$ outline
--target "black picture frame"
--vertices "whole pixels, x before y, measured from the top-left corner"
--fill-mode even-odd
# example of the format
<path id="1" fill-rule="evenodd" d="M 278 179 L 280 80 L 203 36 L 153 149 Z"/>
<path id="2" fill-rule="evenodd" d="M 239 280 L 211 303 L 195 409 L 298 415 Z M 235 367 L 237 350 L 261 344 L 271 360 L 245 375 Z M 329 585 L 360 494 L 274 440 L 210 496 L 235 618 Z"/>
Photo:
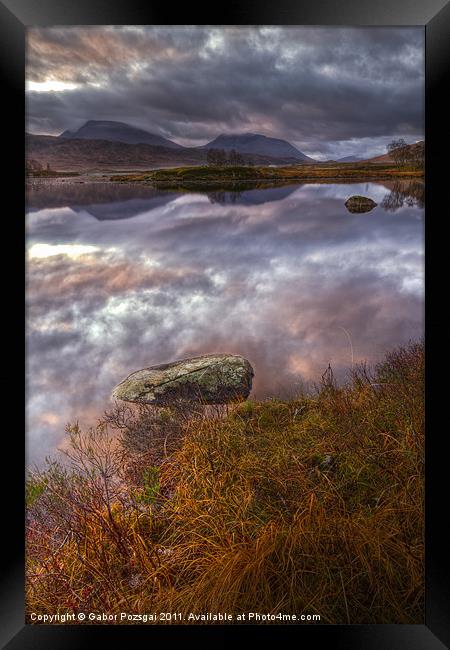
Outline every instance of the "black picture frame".
<path id="1" fill-rule="evenodd" d="M 286 634 L 307 648 L 325 642 L 327 648 L 366 650 L 436 650 L 450 646 L 449 616 L 449 534 L 444 502 L 449 464 L 444 448 L 446 434 L 445 419 L 439 424 L 440 409 L 445 405 L 445 380 L 438 379 L 438 369 L 446 364 L 443 358 L 445 321 L 439 319 L 439 309 L 443 296 L 431 289 L 432 282 L 444 275 L 446 241 L 440 233 L 447 217 L 444 202 L 448 125 L 447 106 L 450 30 L 450 4 L 444 0 L 318 0 L 307 2 L 292 0 L 231 2 L 220 7 L 216 15 L 205 6 L 186 3 L 179 8 L 159 0 L 129 0 L 125 3 L 101 0 L 3 0 L 0 4 L 0 67 L 2 80 L 5 135 L 12 135 L 9 147 L 3 151 L 7 167 L 3 187 L 12 207 L 4 215 L 4 250 L 16 252 L 4 269 L 4 320 L 10 329 L 3 340 L 8 348 L 16 342 L 14 361 L 4 365 L 6 409 L 13 416 L 12 425 L 3 427 L 3 486 L 1 504 L 4 548 L 0 596 L 1 609 L 0 642 L 7 650 L 89 648 L 109 637 L 116 643 L 137 644 L 144 640 L 152 642 L 227 645 L 237 639 L 254 644 L 272 640 L 282 644 Z M 19 414 L 24 413 L 23 380 L 21 357 L 24 316 L 22 287 L 25 276 L 23 258 L 24 231 L 21 210 L 24 203 L 24 99 L 25 31 L 28 26 L 112 24 L 175 24 L 253 25 L 257 24 L 338 25 L 423 25 L 426 33 L 426 245 L 426 461 L 426 608 L 424 625 L 389 625 L 215 626 L 193 627 L 171 626 L 43 626 L 25 625 L 24 602 L 24 421 Z"/>

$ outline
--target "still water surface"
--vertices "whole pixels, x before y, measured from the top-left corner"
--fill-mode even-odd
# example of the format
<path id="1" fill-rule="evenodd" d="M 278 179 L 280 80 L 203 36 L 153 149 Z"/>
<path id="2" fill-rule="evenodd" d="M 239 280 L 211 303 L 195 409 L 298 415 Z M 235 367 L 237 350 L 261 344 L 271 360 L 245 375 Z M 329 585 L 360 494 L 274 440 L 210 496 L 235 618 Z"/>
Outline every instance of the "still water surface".
<path id="1" fill-rule="evenodd" d="M 72 183 L 38 187 L 28 192 L 27 233 L 27 454 L 29 463 L 39 463 L 61 443 L 66 422 L 78 420 L 85 427 L 95 423 L 109 403 L 111 388 L 133 370 L 201 353 L 235 352 L 249 358 L 255 370 L 253 396 L 293 395 L 301 382 L 317 381 L 330 363 L 341 382 L 351 364 L 351 340 L 354 361 L 377 362 L 388 348 L 423 336 L 423 257 L 424 241 L 422 189 L 417 183 L 297 185 L 232 193 L 194 193 L 158 192 L 146 187 Z M 350 214 L 343 203 L 352 194 L 368 195 L 380 205 L 368 213 Z"/>

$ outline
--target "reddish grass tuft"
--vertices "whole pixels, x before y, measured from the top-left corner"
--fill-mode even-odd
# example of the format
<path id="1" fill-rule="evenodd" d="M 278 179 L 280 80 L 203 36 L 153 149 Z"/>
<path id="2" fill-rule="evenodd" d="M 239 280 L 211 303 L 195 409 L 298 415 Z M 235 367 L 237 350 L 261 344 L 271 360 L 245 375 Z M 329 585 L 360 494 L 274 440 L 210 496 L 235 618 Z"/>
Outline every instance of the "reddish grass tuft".
<path id="1" fill-rule="evenodd" d="M 247 401 L 236 406 L 226 415 L 192 413 L 189 417 L 165 410 L 159 421 L 155 410 L 119 411 L 108 415 L 97 429 L 83 432 L 76 426 L 68 428 L 71 441 L 68 463 L 51 462 L 44 471 L 31 473 L 27 486 L 27 611 L 38 613 L 92 611 L 115 613 L 178 612 L 184 616 L 204 612 L 245 612 L 321 614 L 321 623 L 423 623 L 424 353 L 422 344 L 415 343 L 391 352 L 374 370 L 361 365 L 353 370 L 349 384 L 338 388 L 328 372 L 317 395 L 303 395 L 289 401 Z"/>

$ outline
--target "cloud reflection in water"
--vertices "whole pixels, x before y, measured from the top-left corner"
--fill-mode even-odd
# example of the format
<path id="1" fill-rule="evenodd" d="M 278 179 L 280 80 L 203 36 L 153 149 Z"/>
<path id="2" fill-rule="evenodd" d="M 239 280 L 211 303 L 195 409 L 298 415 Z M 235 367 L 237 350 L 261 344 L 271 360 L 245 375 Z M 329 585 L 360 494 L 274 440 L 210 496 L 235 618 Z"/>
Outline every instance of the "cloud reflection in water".
<path id="1" fill-rule="evenodd" d="M 28 462 L 40 462 L 62 439 L 65 422 L 78 419 L 81 425 L 93 424 L 108 404 L 110 391 L 118 381 L 135 369 L 192 355 L 215 352 L 239 353 L 250 359 L 255 370 L 253 395 L 260 397 L 293 392 L 299 381 L 318 380 L 329 362 L 340 380 L 350 363 L 350 346 L 344 329 L 350 333 L 356 360 L 377 361 L 388 348 L 423 335 L 423 208 L 405 204 L 392 213 L 379 206 L 368 214 L 350 214 L 343 203 L 352 194 L 366 194 L 380 204 L 389 191 L 384 185 L 367 184 L 290 186 L 289 191 L 253 190 L 234 199 L 213 200 L 202 194 L 156 196 L 143 197 L 141 188 L 134 194 L 125 188 L 123 201 L 117 188 L 98 190 L 98 205 L 79 188 L 77 201 L 42 190 L 30 198 L 27 218 L 28 250 L 42 252 L 37 256 L 29 255 L 27 264 L 28 332 Z M 97 218 L 106 214 L 109 205 L 113 219 Z M 130 200 L 137 211 L 130 215 Z"/>

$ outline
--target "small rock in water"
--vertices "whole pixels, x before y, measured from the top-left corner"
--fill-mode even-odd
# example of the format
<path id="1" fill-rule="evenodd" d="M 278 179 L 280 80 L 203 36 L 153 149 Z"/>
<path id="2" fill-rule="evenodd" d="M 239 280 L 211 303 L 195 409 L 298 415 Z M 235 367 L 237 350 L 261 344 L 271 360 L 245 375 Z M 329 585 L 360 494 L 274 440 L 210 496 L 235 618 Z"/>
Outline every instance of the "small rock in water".
<path id="1" fill-rule="evenodd" d="M 349 197 L 345 203 L 345 205 L 350 213 L 361 213 L 368 212 L 378 205 L 371 199 L 367 197 L 356 195 Z"/>
<path id="2" fill-rule="evenodd" d="M 176 361 L 171 363 L 153 366 L 132 373 L 115 388 L 111 399 L 137 403 L 143 403 L 164 406 L 178 400 L 184 400 L 209 404 L 223 404 L 247 398 L 251 390 L 254 373 L 251 364 L 240 355 L 212 354 Z"/>

